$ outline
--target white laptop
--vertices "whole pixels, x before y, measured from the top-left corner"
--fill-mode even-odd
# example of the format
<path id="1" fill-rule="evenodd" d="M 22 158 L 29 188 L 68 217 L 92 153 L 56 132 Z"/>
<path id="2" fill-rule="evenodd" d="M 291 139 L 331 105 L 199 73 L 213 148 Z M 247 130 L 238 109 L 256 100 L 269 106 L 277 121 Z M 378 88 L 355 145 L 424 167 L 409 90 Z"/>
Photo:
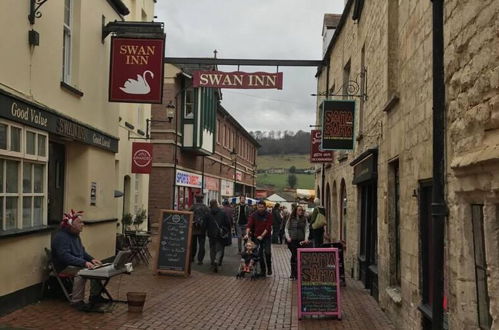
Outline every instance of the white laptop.
<path id="1" fill-rule="evenodd" d="M 78 272 L 77 275 L 89 277 L 102 277 L 106 278 L 114 276 L 122 273 L 126 271 L 125 262 L 126 264 L 131 254 L 131 251 L 119 251 L 114 260 L 113 263 L 104 264 L 101 266 L 96 267 L 92 269 L 83 269 Z"/>

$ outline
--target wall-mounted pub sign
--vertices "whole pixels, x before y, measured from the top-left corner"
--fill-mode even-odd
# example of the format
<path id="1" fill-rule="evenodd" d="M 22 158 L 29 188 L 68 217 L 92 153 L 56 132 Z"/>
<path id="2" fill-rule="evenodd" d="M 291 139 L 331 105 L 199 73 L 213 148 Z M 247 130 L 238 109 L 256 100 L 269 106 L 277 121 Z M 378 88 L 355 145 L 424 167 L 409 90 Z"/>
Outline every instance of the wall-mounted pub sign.
<path id="1" fill-rule="evenodd" d="M 151 173 L 152 163 L 153 157 L 152 155 L 153 147 L 152 143 L 142 143 L 134 142 L 132 145 L 132 173 L 144 173 L 148 174 Z"/>
<path id="2" fill-rule="evenodd" d="M 321 103 L 322 115 L 322 139 L 321 150 L 353 150 L 354 144 L 354 127 L 355 105 L 355 101 L 351 100 L 326 100 Z"/>
<path id="3" fill-rule="evenodd" d="M 235 72 L 207 71 L 193 71 L 193 87 L 229 88 L 236 89 L 282 89 L 283 81 L 283 73 L 281 72 L 272 73 L 260 72 L 248 73 L 239 71 Z"/>
<path id="4" fill-rule="evenodd" d="M 162 103 L 163 81 L 164 38 L 135 38 L 113 37 L 111 43 L 111 53 L 109 87 L 109 102 L 115 102 L 144 103 Z"/>
<path id="5" fill-rule="evenodd" d="M 311 147 L 310 162 L 313 163 L 321 163 L 332 162 L 333 160 L 333 153 L 330 151 L 323 151 L 321 148 L 321 141 L 322 143 L 321 134 L 321 130 L 311 130 Z"/>

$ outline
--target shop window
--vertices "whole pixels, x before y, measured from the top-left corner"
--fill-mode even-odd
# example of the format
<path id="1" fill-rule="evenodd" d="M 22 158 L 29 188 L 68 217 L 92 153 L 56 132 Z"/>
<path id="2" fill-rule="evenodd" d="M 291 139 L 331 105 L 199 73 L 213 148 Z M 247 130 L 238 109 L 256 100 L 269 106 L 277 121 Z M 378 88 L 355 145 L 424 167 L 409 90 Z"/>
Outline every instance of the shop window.
<path id="1" fill-rule="evenodd" d="M 24 229 L 45 224 L 46 190 L 47 160 L 47 136 L 42 133 L 2 122 L 0 125 L 4 138 L 3 148 L 0 149 L 0 231 L 5 231 L 17 229 Z M 25 137 L 24 145 L 22 137 Z"/>
<path id="2" fill-rule="evenodd" d="M 71 83 L 71 73 L 72 57 L 72 22 L 73 18 L 72 7 L 72 0 L 65 0 L 64 5 L 64 13 L 63 36 L 63 81 L 68 84 Z"/>
<path id="3" fill-rule="evenodd" d="M 484 232 L 483 223 L 484 219 L 483 212 L 483 205 L 475 205 L 477 204 L 471 206 L 474 249 L 475 265 L 476 287 L 478 314 L 478 321 L 480 329 L 491 329 L 492 322 L 492 318 L 489 312 L 489 296 L 487 286 L 487 266 L 485 248 Z"/>
<path id="4" fill-rule="evenodd" d="M 0 149 L 6 150 L 7 148 L 7 125 L 0 123 Z"/>

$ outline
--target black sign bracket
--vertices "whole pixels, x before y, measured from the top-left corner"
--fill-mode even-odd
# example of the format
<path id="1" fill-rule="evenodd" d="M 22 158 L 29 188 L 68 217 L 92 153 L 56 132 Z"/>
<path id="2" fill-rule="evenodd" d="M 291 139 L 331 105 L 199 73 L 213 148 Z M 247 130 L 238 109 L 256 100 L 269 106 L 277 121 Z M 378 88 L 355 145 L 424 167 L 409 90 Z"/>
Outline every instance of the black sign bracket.
<path id="1" fill-rule="evenodd" d="M 141 22 L 119 21 L 115 21 L 113 22 L 109 22 L 105 25 L 103 21 L 102 32 L 102 43 L 109 34 L 113 33 L 119 36 L 123 36 L 143 38 L 165 38 L 164 27 L 164 23 L 160 22 Z"/>

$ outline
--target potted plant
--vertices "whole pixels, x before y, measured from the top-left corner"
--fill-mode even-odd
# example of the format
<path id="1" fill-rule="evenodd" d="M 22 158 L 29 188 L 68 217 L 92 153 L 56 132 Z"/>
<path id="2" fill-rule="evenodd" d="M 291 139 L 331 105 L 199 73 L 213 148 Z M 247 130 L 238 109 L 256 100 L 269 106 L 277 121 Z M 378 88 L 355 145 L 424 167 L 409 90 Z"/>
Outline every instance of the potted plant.
<path id="1" fill-rule="evenodd" d="M 147 219 L 147 212 L 145 209 L 141 208 L 142 209 L 137 210 L 133 223 L 137 231 L 139 230 L 139 228 L 143 222 Z"/>
<path id="2" fill-rule="evenodd" d="M 133 218 L 132 214 L 128 213 L 125 213 L 122 218 L 123 229 L 124 231 L 129 230 L 129 226 L 133 224 Z"/>

